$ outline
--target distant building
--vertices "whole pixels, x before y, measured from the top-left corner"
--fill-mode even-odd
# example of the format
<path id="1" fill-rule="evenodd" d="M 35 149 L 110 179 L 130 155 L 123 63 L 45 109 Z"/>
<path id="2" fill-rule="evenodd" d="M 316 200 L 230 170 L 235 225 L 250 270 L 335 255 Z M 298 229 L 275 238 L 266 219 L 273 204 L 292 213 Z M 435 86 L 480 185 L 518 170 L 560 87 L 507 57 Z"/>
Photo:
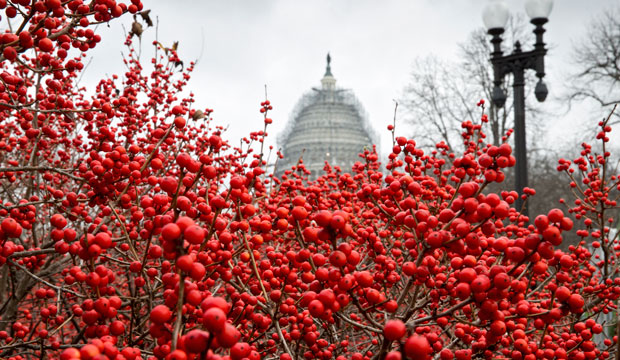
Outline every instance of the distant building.
<path id="1" fill-rule="evenodd" d="M 351 90 L 336 87 L 336 81 L 331 72 L 331 59 L 328 53 L 326 73 L 321 80 L 321 89 L 314 88 L 301 97 L 293 112 L 285 130 L 278 136 L 278 143 L 282 150 L 284 158 L 277 161 L 276 176 L 282 176 L 285 171 L 298 164 L 300 158 L 303 158 L 304 167 L 311 171 L 310 179 L 315 179 L 324 173 L 325 160 L 332 166 L 339 166 L 344 172 L 350 172 L 354 163 L 361 160 L 358 155 L 367 147 L 371 149 L 373 144 L 377 144 L 378 138 L 369 123 L 363 108 Z"/>

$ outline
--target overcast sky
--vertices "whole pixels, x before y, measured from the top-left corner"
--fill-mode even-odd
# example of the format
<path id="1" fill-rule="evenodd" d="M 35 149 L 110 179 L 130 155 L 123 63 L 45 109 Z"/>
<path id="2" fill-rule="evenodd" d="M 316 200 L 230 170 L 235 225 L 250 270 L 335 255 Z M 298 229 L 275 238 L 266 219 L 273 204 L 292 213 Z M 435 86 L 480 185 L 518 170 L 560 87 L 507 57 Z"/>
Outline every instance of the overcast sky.
<path id="1" fill-rule="evenodd" d="M 393 115 L 394 106 L 393 99 L 400 97 L 415 58 L 431 54 L 448 59 L 458 59 L 458 42 L 463 42 L 471 31 L 482 25 L 481 13 L 488 0 L 245 0 L 200 1 L 196 0 L 144 0 L 145 8 L 152 8 L 151 17 L 159 17 L 159 39 L 165 46 L 179 40 L 179 55 L 187 62 L 201 57 L 188 87 L 196 94 L 199 108 L 214 108 L 213 116 L 221 124 L 230 125 L 229 139 L 236 139 L 262 127 L 262 119 L 258 111 L 260 102 L 264 100 L 264 84 L 267 88 L 274 109 L 271 116 L 274 120 L 270 143 L 275 143 L 276 134 L 282 130 L 296 102 L 303 93 L 319 83 L 325 69 L 325 57 L 328 50 L 332 56 L 332 71 L 340 86 L 353 89 L 365 108 L 375 129 L 381 134 L 383 152 L 390 147 L 389 133 L 385 130 Z M 616 0 L 556 0 L 547 26 L 546 41 L 553 47 L 547 57 L 548 75 L 546 80 L 551 97 L 560 91 L 568 65 L 571 46 L 583 36 L 592 17 L 611 7 Z M 92 53 L 93 60 L 85 77 L 86 82 L 94 81 L 98 73 L 123 73 L 119 44 L 123 38 L 121 23 L 130 28 L 132 18 L 127 17 L 100 31 L 105 39 Z M 143 56 L 152 54 L 151 42 L 155 33 L 152 27 L 144 35 Z M 512 11 L 524 13 L 524 0 L 507 0 Z M 565 122 L 552 118 L 549 126 L 567 135 Z M 579 118 L 584 109 L 570 114 L 571 119 Z"/>

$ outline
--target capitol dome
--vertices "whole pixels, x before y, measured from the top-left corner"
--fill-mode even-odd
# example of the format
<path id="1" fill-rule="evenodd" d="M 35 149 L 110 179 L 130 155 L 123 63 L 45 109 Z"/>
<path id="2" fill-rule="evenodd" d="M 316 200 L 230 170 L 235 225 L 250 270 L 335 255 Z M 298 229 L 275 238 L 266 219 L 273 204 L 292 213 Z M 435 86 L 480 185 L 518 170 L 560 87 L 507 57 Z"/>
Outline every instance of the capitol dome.
<path id="1" fill-rule="evenodd" d="M 331 166 L 338 166 L 345 172 L 350 172 L 352 167 L 356 162 L 361 160 L 358 155 L 366 148 L 372 149 L 372 145 L 377 143 L 378 138 L 369 123 L 363 108 L 351 90 L 336 87 L 336 81 L 331 72 L 331 59 L 328 53 L 326 72 L 321 81 L 321 88 L 313 88 L 299 100 L 284 131 L 278 137 L 278 142 L 284 157 L 278 160 L 276 167 L 276 176 L 281 177 L 285 172 L 298 164 L 301 157 L 306 169 L 311 172 L 310 179 L 314 179 L 323 174 L 326 160 Z"/>

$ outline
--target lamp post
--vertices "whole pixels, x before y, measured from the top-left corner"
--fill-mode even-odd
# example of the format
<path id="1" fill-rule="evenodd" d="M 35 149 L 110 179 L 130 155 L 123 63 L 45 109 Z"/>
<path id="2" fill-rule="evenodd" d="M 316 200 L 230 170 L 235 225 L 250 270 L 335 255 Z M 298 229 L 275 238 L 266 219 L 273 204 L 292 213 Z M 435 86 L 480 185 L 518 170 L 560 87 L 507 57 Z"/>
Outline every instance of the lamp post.
<path id="1" fill-rule="evenodd" d="M 527 151 L 526 147 L 524 74 L 527 69 L 534 70 L 539 80 L 535 88 L 535 95 L 538 101 L 542 102 L 547 98 L 548 90 L 542 79 L 545 75 L 544 68 L 544 57 L 547 51 L 542 37 L 545 31 L 543 26 L 547 21 L 553 5 L 553 0 L 527 0 L 525 5 L 530 21 L 535 27 L 533 31 L 536 37 L 534 48 L 529 51 L 523 51 L 519 42 L 516 42 L 512 53 L 504 55 L 501 48 L 502 35 L 509 16 L 509 10 L 504 0 L 493 0 L 488 4 L 483 13 L 483 20 L 491 39 L 493 50 L 491 57 L 494 73 L 494 87 L 491 99 L 494 105 L 501 108 L 505 103 L 507 97 L 500 85 L 507 74 L 513 74 L 514 118 L 514 127 L 516 168 L 515 181 L 516 189 L 519 194 L 517 201 L 517 209 L 523 209 L 523 214 L 527 216 L 527 207 L 523 208 L 523 189 L 528 185 L 527 164 Z"/>

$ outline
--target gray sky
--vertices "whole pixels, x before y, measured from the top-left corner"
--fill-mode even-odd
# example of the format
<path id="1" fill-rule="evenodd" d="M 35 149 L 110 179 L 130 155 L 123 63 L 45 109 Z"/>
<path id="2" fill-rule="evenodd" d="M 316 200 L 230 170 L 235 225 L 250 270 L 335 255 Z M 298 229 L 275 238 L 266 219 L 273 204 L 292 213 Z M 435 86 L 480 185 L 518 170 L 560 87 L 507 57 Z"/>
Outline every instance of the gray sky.
<path id="1" fill-rule="evenodd" d="M 332 71 L 340 86 L 353 89 L 368 113 L 372 124 L 381 136 L 383 153 L 390 148 L 390 136 L 385 127 L 392 119 L 394 107 L 393 99 L 398 98 L 407 82 L 412 62 L 416 57 L 431 54 L 448 59 L 457 59 L 459 42 L 464 41 L 472 30 L 482 25 L 481 14 L 487 0 L 267 0 L 232 0 L 210 1 L 188 0 L 145 0 L 145 8 L 152 8 L 151 17 L 159 17 L 159 39 L 165 46 L 179 40 L 179 55 L 187 62 L 201 57 L 188 88 L 196 94 L 198 108 L 214 108 L 213 116 L 219 124 L 230 124 L 229 139 L 234 140 L 262 127 L 262 117 L 258 111 L 260 102 L 264 100 L 264 84 L 268 87 L 269 98 L 274 107 L 271 117 L 275 120 L 270 132 L 271 144 L 275 144 L 276 134 L 282 130 L 296 102 L 304 92 L 317 85 L 324 72 L 326 52 L 332 52 Z M 568 57 L 572 44 L 583 35 L 591 18 L 618 0 L 556 0 L 547 27 L 546 40 L 553 48 L 547 57 L 548 71 L 547 82 L 551 98 L 560 91 L 569 65 Z M 94 58 L 85 76 L 85 82 L 95 81 L 97 73 L 124 73 L 119 46 L 123 38 L 121 23 L 130 28 L 131 18 L 126 17 L 106 29 L 101 29 L 104 40 L 91 54 Z M 556 119 L 550 121 L 550 128 L 562 137 L 571 135 L 565 122 Z M 150 27 L 144 35 L 143 59 L 151 55 L 154 29 Z M 508 0 L 511 11 L 524 13 L 524 0 Z M 571 113 L 570 118 L 578 118 L 586 112 L 583 108 Z M 402 135 L 409 135 L 413 130 L 408 128 Z"/>

